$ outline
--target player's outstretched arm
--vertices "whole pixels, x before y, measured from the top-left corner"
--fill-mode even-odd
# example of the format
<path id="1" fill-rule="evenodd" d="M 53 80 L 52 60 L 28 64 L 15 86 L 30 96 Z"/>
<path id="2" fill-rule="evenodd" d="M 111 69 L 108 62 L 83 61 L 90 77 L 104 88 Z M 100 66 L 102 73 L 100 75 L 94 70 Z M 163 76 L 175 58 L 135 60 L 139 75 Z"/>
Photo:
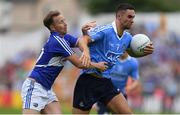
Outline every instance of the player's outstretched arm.
<path id="1" fill-rule="evenodd" d="M 95 68 L 101 71 L 103 71 L 107 69 L 107 63 L 105 62 L 93 63 L 95 62 L 90 62 L 90 65 L 89 66 L 85 66 L 76 54 L 74 54 L 65 58 L 70 61 L 72 64 L 81 69 Z"/>
<path id="2" fill-rule="evenodd" d="M 84 36 L 80 38 L 79 39 L 77 45 L 82 52 L 80 59 L 83 65 L 85 65 L 87 67 L 91 66 L 90 65 L 90 57 L 88 45 L 87 39 L 89 38 L 85 38 L 89 36 Z"/>
<path id="3" fill-rule="evenodd" d="M 140 81 L 138 80 L 133 80 L 132 84 L 127 86 L 126 87 L 126 93 L 128 94 L 136 89 L 141 86 L 140 83 Z"/>
<path id="4" fill-rule="evenodd" d="M 89 52 L 88 43 L 92 41 L 91 40 L 87 33 L 89 32 L 87 31 L 91 28 L 96 26 L 96 22 L 94 20 L 93 22 L 89 22 L 82 26 L 81 31 L 82 29 L 83 36 L 80 38 L 79 39 L 77 43 L 77 45 L 82 52 L 80 59 L 83 65 L 87 67 L 91 66 L 90 65 L 90 56 Z"/>

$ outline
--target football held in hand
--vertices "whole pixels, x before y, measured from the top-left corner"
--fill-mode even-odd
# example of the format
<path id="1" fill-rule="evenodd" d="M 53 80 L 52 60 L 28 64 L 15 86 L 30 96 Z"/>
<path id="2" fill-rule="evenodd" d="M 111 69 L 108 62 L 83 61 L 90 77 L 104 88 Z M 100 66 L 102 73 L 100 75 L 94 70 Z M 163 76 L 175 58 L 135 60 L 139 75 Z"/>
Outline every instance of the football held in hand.
<path id="1" fill-rule="evenodd" d="M 134 54 L 138 56 L 143 56 L 144 54 L 144 49 L 150 42 L 150 40 L 148 36 L 144 34 L 138 34 L 134 35 L 132 40 L 131 41 L 130 46 Z"/>

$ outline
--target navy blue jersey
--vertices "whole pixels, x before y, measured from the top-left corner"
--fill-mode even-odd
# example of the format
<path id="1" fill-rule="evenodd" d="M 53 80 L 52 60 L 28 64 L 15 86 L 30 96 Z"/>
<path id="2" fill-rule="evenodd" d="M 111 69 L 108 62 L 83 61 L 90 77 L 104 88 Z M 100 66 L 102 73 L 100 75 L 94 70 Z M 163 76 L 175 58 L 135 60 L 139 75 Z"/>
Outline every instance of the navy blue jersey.
<path id="1" fill-rule="evenodd" d="M 124 31 L 122 36 L 120 38 L 118 35 L 116 26 L 114 21 L 112 24 L 110 24 L 102 26 L 98 26 L 95 28 L 91 30 L 90 29 L 89 35 L 92 41 L 92 43 L 90 43 L 89 47 L 91 59 L 92 62 L 99 62 L 103 61 L 108 62 L 108 65 L 109 69 L 108 69 L 104 72 L 100 72 L 95 69 L 88 69 L 81 71 L 84 73 L 95 73 L 98 75 L 108 78 L 110 77 L 110 71 L 109 71 L 116 62 L 120 55 L 122 55 L 126 50 L 126 49 L 130 47 L 130 44 L 132 37 L 129 32 Z"/>
<path id="2" fill-rule="evenodd" d="M 61 38 L 58 32 L 51 32 L 51 34 L 41 51 L 39 58 L 38 58 L 34 68 L 33 69 L 29 76 L 34 79 L 43 86 L 47 89 L 51 89 L 52 86 L 56 78 L 59 74 L 63 68 L 64 66 L 65 60 L 66 62 L 65 58 L 73 54 L 74 53 L 72 49 L 69 47 L 75 47 L 77 40 L 78 39 L 68 34 L 67 34 L 63 37 L 65 38 Z"/>

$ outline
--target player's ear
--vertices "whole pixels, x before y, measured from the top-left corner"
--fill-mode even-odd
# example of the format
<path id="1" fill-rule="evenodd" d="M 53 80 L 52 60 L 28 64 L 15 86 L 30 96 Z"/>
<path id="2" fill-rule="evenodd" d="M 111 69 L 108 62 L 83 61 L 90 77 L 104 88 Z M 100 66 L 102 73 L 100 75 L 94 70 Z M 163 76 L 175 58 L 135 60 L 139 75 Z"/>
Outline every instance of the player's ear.
<path id="1" fill-rule="evenodd" d="M 120 19 L 120 15 L 119 11 L 116 15 L 117 20 L 119 17 Z"/>
<path id="2" fill-rule="evenodd" d="M 54 31 L 55 29 L 54 25 L 51 24 L 50 26 L 50 30 Z"/>

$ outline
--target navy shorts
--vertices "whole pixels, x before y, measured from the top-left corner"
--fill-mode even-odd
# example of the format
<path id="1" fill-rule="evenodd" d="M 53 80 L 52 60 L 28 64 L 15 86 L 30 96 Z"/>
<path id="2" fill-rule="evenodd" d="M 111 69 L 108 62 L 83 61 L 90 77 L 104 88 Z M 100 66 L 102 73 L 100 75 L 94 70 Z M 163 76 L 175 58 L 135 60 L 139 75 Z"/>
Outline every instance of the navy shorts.
<path id="1" fill-rule="evenodd" d="M 119 94 L 120 93 L 116 90 L 111 81 L 111 79 L 109 79 L 101 77 L 97 77 L 93 76 L 90 74 L 83 74 L 81 75 L 80 75 L 76 83 L 75 89 L 74 90 L 73 103 L 73 107 L 76 108 L 81 109 L 79 110 L 87 111 L 91 109 L 94 103 L 96 103 L 98 101 L 106 105 L 113 97 Z"/>
<path id="2" fill-rule="evenodd" d="M 105 106 L 105 105 L 100 102 L 97 102 L 97 113 L 100 114 L 107 114 L 112 112 Z M 123 95 L 126 99 L 127 101 L 127 96 L 128 95 L 124 94 Z"/>

